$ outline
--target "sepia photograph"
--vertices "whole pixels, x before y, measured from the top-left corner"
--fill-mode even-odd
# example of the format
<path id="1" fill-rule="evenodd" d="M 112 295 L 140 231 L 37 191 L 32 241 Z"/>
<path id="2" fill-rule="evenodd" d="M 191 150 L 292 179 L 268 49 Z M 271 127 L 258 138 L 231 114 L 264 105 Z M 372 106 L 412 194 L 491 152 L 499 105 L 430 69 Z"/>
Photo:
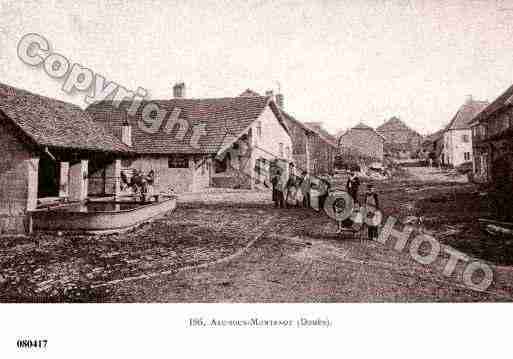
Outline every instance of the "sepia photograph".
<path id="1" fill-rule="evenodd" d="M 262 328 L 270 331 L 302 328 L 317 332 L 309 341 L 326 333 L 358 335 L 367 321 L 378 337 L 384 322 L 402 322 L 391 315 L 398 312 L 404 322 L 421 315 L 444 333 L 452 324 L 430 321 L 433 316 L 460 318 L 460 330 L 496 325 L 483 320 L 509 321 L 513 284 L 513 0 L 282 0 L 278 1 L 92 0 L 0 0 L 0 317 L 17 328 L 5 343 L 14 354 L 38 352 L 53 357 L 50 349 L 64 345 L 47 325 L 55 321 L 80 331 L 83 339 L 110 330 L 121 336 L 130 318 L 150 332 L 163 332 L 145 320 L 165 321 L 184 336 L 210 336 L 207 331 L 227 332 Z M 25 332 L 14 313 L 32 317 L 39 329 Z M 107 318 L 117 312 L 123 319 Z M 471 335 L 460 339 L 474 343 Z"/>

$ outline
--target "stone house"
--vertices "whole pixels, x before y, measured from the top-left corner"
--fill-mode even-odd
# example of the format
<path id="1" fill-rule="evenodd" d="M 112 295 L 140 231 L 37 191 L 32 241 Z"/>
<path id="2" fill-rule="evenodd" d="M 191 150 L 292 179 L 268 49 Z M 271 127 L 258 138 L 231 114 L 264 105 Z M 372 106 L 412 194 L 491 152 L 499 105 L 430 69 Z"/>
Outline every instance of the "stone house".
<path id="1" fill-rule="evenodd" d="M 474 159 L 473 163 L 474 177 L 480 182 L 484 182 L 502 188 L 508 188 L 509 195 L 513 189 L 513 109 L 512 101 L 513 95 L 513 86 L 511 86 L 488 106 L 483 109 L 473 120 L 470 125 L 472 134 L 473 154 Z"/>
<path id="2" fill-rule="evenodd" d="M 384 153 L 384 146 L 385 138 L 371 127 L 362 123 L 359 123 L 341 135 L 338 141 L 338 145 L 341 155 L 343 155 L 346 149 L 353 150 L 365 157 L 381 162 L 383 161 Z"/>
<path id="3" fill-rule="evenodd" d="M 502 94 L 476 116 L 471 123 L 472 140 L 474 156 L 473 167 L 475 181 L 489 184 L 491 197 L 495 201 L 493 207 L 496 216 L 501 219 L 511 221 L 513 220 L 513 104 L 513 85 Z"/>
<path id="4" fill-rule="evenodd" d="M 267 95 L 275 97 L 285 124 L 289 130 L 292 142 L 292 160 L 297 168 L 308 172 L 313 175 L 318 175 L 329 174 L 333 172 L 334 160 L 337 150 L 336 142 L 332 141 L 319 123 L 313 123 L 307 124 L 298 120 L 288 113 L 284 108 L 284 98 L 282 94 L 273 94 L 270 90 Z M 257 92 L 248 89 L 239 96 L 248 97 L 260 96 Z"/>
<path id="5" fill-rule="evenodd" d="M 442 163 L 446 165 L 457 166 L 463 163 L 473 161 L 472 136 L 470 124 L 476 115 L 478 115 L 489 103 L 485 101 L 474 101 L 471 96 L 468 96 L 466 101 L 458 110 L 448 125 L 443 132 L 443 140 Z"/>
<path id="6" fill-rule="evenodd" d="M 319 175 L 332 174 L 334 167 L 334 159 L 337 152 L 337 146 L 333 143 L 317 130 L 301 122 L 290 115 L 282 109 L 282 113 L 287 124 L 290 130 L 293 144 L 293 154 L 294 162 L 299 168 L 308 172 L 313 175 Z"/>
<path id="7" fill-rule="evenodd" d="M 121 160 L 131 155 L 131 150 L 106 129 L 92 120 L 87 113 L 74 105 L 35 94 L 0 83 L 0 144 L 3 155 L 0 159 L 0 233 L 25 233 L 31 231 L 30 212 L 36 209 L 39 204 L 46 201 L 83 201 L 89 196 L 89 172 L 91 168 L 104 167 L 109 176 L 102 189 L 106 193 L 114 193 L 115 189 L 114 170 Z"/>
<path id="8" fill-rule="evenodd" d="M 412 158 L 416 156 L 421 147 L 424 138 L 418 133 L 409 127 L 400 119 L 394 116 L 380 126 L 376 128 L 376 131 L 385 138 L 384 149 L 385 155 L 395 158 L 402 159 Z"/>
<path id="9" fill-rule="evenodd" d="M 292 145 L 290 136 L 279 109 L 273 97 L 245 97 L 202 99 L 190 99 L 182 97 L 185 93 L 185 84 L 179 84 L 179 90 L 174 90 L 175 98 L 167 100 L 157 100 L 141 103 L 137 112 L 132 115 L 128 112 L 132 102 L 115 103 L 106 101 L 89 106 L 86 111 L 97 121 L 116 134 L 130 133 L 129 148 L 138 155 L 123 163 L 122 171 L 130 171 L 135 169 L 145 172 L 153 170 L 156 177 L 155 190 L 162 192 L 172 191 L 176 193 L 196 191 L 209 187 L 240 188 L 251 189 L 266 181 L 264 173 L 270 160 L 277 158 L 292 161 Z M 145 106 L 154 106 L 155 114 L 150 120 L 160 119 L 157 127 L 148 129 L 144 116 Z"/>

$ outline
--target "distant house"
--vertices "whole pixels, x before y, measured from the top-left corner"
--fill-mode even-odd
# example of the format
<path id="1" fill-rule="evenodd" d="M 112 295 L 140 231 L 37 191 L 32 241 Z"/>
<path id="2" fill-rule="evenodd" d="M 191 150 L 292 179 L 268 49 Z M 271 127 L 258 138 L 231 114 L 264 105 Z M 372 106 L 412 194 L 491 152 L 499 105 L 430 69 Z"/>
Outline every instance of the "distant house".
<path id="1" fill-rule="evenodd" d="M 132 156 L 132 150 L 103 126 L 93 121 L 90 115 L 75 105 L 42 96 L 0 83 L 0 143 L 2 154 L 0 161 L 0 233 L 25 233 L 31 231 L 30 212 L 36 209 L 40 201 L 51 198 L 64 199 L 71 202 L 80 202 L 88 197 L 90 185 L 90 174 L 93 169 L 102 168 L 108 175 L 102 184 L 104 193 L 113 194 L 116 189 L 114 176 L 115 170 L 121 161 Z"/>
<path id="2" fill-rule="evenodd" d="M 156 189 L 163 192 L 172 189 L 177 193 L 200 190 L 209 187 L 242 188 L 250 189 L 261 184 L 265 176 L 259 169 L 277 157 L 291 163 L 292 142 L 289 132 L 274 98 L 269 96 L 242 96 L 230 98 L 198 99 L 189 99 L 181 97 L 186 92 L 176 90 L 174 99 L 142 102 L 138 112 L 132 117 L 128 112 L 131 102 L 114 103 L 110 100 L 88 106 L 87 111 L 95 121 L 102 124 L 113 132 L 118 134 L 128 127 L 131 135 L 129 141 L 130 147 L 138 156 L 123 164 L 123 170 L 138 169 L 144 172 L 154 170 L 156 177 Z M 167 118 L 153 134 L 145 130 L 141 125 L 143 120 L 142 109 L 151 102 L 170 115 L 175 114 L 175 119 Z M 195 146 L 192 139 L 195 126 L 204 126 L 204 132 Z"/>
<path id="3" fill-rule="evenodd" d="M 276 102 L 279 106 L 284 121 L 289 131 L 292 141 L 292 155 L 293 161 L 298 168 L 308 172 L 313 175 L 327 174 L 333 172 L 334 160 L 337 151 L 336 141 L 332 141 L 332 136 L 322 128 L 322 124 L 317 122 L 307 124 L 298 120 L 288 113 L 284 108 L 284 98 L 282 94 L 275 94 Z M 252 90 L 248 89 L 239 96 L 261 96 Z M 267 95 L 273 95 L 270 91 Z"/>
<path id="4" fill-rule="evenodd" d="M 353 149 L 362 155 L 379 161 L 383 161 L 384 153 L 384 146 L 385 138 L 371 127 L 360 122 L 359 124 L 350 129 L 340 136 L 338 141 L 339 153 L 343 153 L 346 149 Z"/>
<path id="5" fill-rule="evenodd" d="M 335 146 L 337 146 L 337 137 L 328 132 L 323 126 L 323 122 L 305 122 L 304 124 L 310 128 L 313 129 L 320 135 L 328 142 Z"/>
<path id="6" fill-rule="evenodd" d="M 458 110 L 448 125 L 443 132 L 443 140 L 442 163 L 446 165 L 457 166 L 463 163 L 473 161 L 472 151 L 472 136 L 470 124 L 476 115 L 484 109 L 489 103 L 485 101 L 474 101 L 470 95 L 466 101 Z"/>
<path id="7" fill-rule="evenodd" d="M 443 150 L 443 134 L 445 130 L 441 129 L 425 137 L 424 141 L 422 143 L 422 150 L 426 159 L 432 158 L 434 164 L 440 164 L 442 154 Z"/>
<path id="8" fill-rule="evenodd" d="M 424 138 L 418 133 L 407 126 L 403 121 L 396 117 L 393 117 L 375 129 L 377 132 L 385 138 L 384 149 L 385 155 L 395 158 L 403 158 L 403 159 L 415 157 L 420 148 Z"/>

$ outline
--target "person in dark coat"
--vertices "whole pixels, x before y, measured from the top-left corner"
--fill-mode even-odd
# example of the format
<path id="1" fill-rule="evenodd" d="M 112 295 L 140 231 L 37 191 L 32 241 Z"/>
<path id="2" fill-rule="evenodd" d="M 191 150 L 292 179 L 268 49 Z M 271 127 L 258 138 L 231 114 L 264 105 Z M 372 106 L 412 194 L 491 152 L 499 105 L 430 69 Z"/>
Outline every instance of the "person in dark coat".
<path id="1" fill-rule="evenodd" d="M 363 202 L 366 207 L 371 207 L 375 209 L 379 209 L 379 202 L 377 193 L 376 193 L 372 184 L 367 185 L 367 190 L 364 196 L 364 200 Z M 378 227 L 374 225 L 370 224 L 368 224 L 368 237 L 370 240 L 377 239 L 378 237 Z"/>
<path id="2" fill-rule="evenodd" d="M 286 196 L 285 203 L 286 207 L 292 207 L 297 206 L 296 195 L 298 188 L 297 186 L 298 178 L 295 173 L 295 167 L 293 163 L 289 163 L 289 176 L 286 185 Z"/>
<path id="3" fill-rule="evenodd" d="M 351 171 L 350 176 L 347 181 L 346 186 L 346 190 L 351 196 L 355 202 L 356 203 L 358 203 L 358 192 L 360 184 L 360 181 L 357 175 L 356 175 L 354 171 Z"/>
<path id="4" fill-rule="evenodd" d="M 283 194 L 284 186 L 282 180 L 282 172 L 280 168 L 276 166 L 273 166 L 271 172 L 272 195 L 272 199 L 275 204 L 275 207 L 284 208 L 285 204 L 284 193 Z"/>

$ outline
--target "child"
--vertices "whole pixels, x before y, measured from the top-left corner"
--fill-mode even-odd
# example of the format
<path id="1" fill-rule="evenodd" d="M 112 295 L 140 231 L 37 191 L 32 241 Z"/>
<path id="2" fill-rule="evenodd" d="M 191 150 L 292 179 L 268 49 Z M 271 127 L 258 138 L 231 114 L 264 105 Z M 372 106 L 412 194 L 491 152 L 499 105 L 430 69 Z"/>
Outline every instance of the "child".
<path id="1" fill-rule="evenodd" d="M 379 203 L 377 194 L 374 190 L 374 186 L 370 183 L 367 187 L 367 191 L 364 198 L 364 203 L 366 207 L 373 207 L 374 209 L 378 209 L 379 207 Z M 370 240 L 377 239 L 378 237 L 378 227 L 374 225 L 368 224 L 368 237 Z"/>

